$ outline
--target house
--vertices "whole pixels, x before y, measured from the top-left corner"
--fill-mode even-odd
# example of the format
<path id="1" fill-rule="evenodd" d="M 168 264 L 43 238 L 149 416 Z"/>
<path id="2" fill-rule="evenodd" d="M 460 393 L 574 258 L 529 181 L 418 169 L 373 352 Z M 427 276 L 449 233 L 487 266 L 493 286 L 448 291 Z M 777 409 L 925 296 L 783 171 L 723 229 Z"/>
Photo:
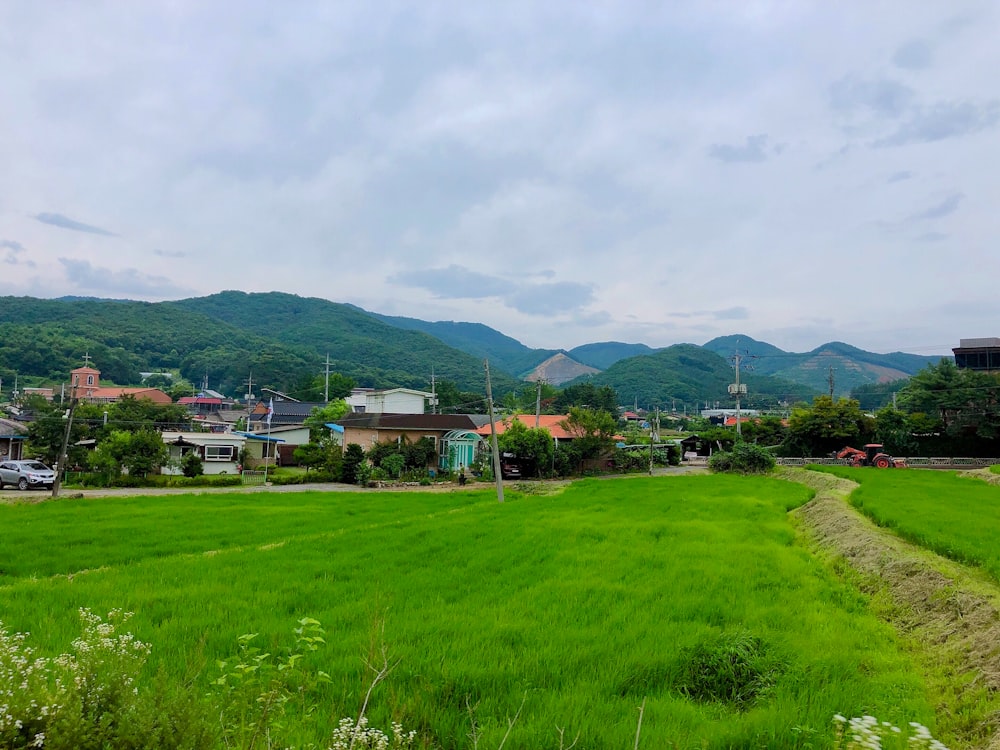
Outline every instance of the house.
<path id="1" fill-rule="evenodd" d="M 172 404 L 171 396 L 156 388 L 143 387 L 99 386 L 100 371 L 86 365 L 71 371 L 70 377 L 71 392 L 82 401 L 98 404 L 114 403 L 128 396 L 138 399 L 148 399 L 158 404 Z"/>
<path id="2" fill-rule="evenodd" d="M 27 437 L 27 430 L 24 425 L 12 420 L 0 418 L 0 460 L 21 460 L 23 456 L 23 444 Z"/>
<path id="3" fill-rule="evenodd" d="M 477 431 L 484 423 L 488 423 L 488 418 L 481 415 L 404 414 L 379 414 L 358 413 L 346 415 L 335 423 L 344 429 L 343 445 L 357 444 L 366 450 L 377 444 L 405 440 L 412 444 L 425 437 L 430 438 L 435 444 L 438 456 L 437 467 L 446 470 L 472 465 L 482 440 Z"/>
<path id="4" fill-rule="evenodd" d="M 40 396 L 50 402 L 54 400 L 54 389 L 46 387 L 25 387 L 21 389 L 23 397 Z"/>
<path id="5" fill-rule="evenodd" d="M 990 372 L 1000 372 L 1000 337 L 960 339 L 960 346 L 952 349 L 955 359 L 955 363 L 958 368 Z"/>
<path id="6" fill-rule="evenodd" d="M 304 402 L 280 399 L 280 400 L 259 401 L 250 412 L 248 416 L 248 430 L 255 433 L 266 432 L 268 424 L 266 420 L 269 407 L 273 409 L 270 422 L 271 428 L 290 425 L 302 426 L 307 418 L 311 415 L 314 408 L 322 408 L 328 405 L 323 402 Z"/>
<path id="7" fill-rule="evenodd" d="M 265 456 L 270 464 L 288 466 L 297 464 L 293 456 L 294 450 L 300 446 L 310 442 L 310 431 L 308 427 L 297 425 L 290 425 L 272 426 L 268 430 L 265 424 L 265 429 L 258 432 L 246 432 L 238 431 L 234 434 L 245 436 L 247 440 L 246 449 L 248 466 L 254 466 L 264 462 Z"/>
<path id="8" fill-rule="evenodd" d="M 433 409 L 437 404 L 436 396 L 432 393 L 405 388 L 397 388 L 382 390 L 363 388 L 355 388 L 350 395 L 345 399 L 353 412 L 359 413 L 398 414 L 425 414 L 429 405 Z"/>
<path id="9" fill-rule="evenodd" d="M 162 474 L 179 475 L 183 473 L 180 467 L 180 460 L 189 453 L 194 452 L 202 459 L 205 475 L 234 474 L 239 472 L 241 456 L 248 440 L 244 435 L 236 433 L 216 433 L 164 431 L 162 438 L 169 451 L 170 463 L 162 468 Z"/>
<path id="10" fill-rule="evenodd" d="M 578 437 L 560 424 L 568 419 L 568 415 L 538 415 L 538 427 L 545 430 L 551 435 L 557 446 L 561 442 L 568 442 Z M 534 429 L 536 425 L 536 415 L 519 414 L 503 418 L 496 422 L 496 433 L 499 435 L 506 431 L 514 418 L 530 429 Z M 489 423 L 477 429 L 477 433 L 484 438 L 489 438 L 491 432 Z"/>

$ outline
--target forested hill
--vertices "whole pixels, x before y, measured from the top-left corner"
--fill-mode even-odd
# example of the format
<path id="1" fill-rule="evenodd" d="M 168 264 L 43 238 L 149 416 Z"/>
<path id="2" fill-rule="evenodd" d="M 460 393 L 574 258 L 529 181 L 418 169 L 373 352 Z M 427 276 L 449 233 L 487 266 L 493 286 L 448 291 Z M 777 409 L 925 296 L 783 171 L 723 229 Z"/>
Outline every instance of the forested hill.
<path id="1" fill-rule="evenodd" d="M 529 373 L 538 365 L 560 350 L 531 349 L 515 339 L 481 323 L 445 321 L 430 322 L 407 317 L 381 315 L 355 308 L 359 311 L 390 325 L 405 329 L 420 331 L 433 336 L 448 345 L 482 359 L 488 359 L 491 366 L 520 377 Z"/>
<path id="2" fill-rule="evenodd" d="M 207 375 L 211 388 L 233 395 L 240 394 L 251 371 L 256 384 L 288 391 L 323 372 L 326 355 L 330 354 L 331 370 L 353 378 L 360 386 L 429 388 L 432 370 L 438 378 L 453 381 L 459 389 L 480 392 L 485 388 L 482 361 L 425 334 L 389 326 L 346 305 L 280 293 L 254 294 L 227 292 L 202 298 L 160 303 L 88 300 L 46 300 L 24 297 L 0 297 L 0 377 L 11 383 L 15 374 L 42 378 L 54 383 L 64 382 L 70 370 L 80 365 L 87 352 L 105 380 L 124 385 L 139 383 L 139 372 L 176 369 L 197 384 Z M 516 378 L 491 367 L 494 388 L 501 393 L 517 387 Z"/>
<path id="3" fill-rule="evenodd" d="M 846 395 L 859 386 L 893 381 L 908 378 L 928 366 L 940 362 L 941 356 L 927 356 L 898 352 L 884 354 L 869 352 L 841 342 L 830 342 L 805 353 L 786 352 L 772 345 L 744 335 L 733 335 L 712 339 L 703 347 L 727 358 L 736 353 L 743 355 L 756 372 L 782 378 L 806 385 L 816 391 L 827 392 L 832 375 L 835 395 Z"/>
<path id="4" fill-rule="evenodd" d="M 732 402 L 726 398 L 728 385 L 734 381 L 734 369 L 726 359 L 715 353 L 693 344 L 677 344 L 648 355 L 638 356 L 618 361 L 602 373 L 587 377 L 585 381 L 598 385 L 609 385 L 615 389 L 622 404 L 636 403 L 643 408 L 654 406 L 681 408 L 681 404 L 696 408 L 707 403 L 730 407 Z M 766 408 L 782 403 L 810 400 L 816 391 L 806 386 L 779 378 L 746 372 L 740 380 L 748 385 L 748 396 L 741 402 L 745 408 Z"/>

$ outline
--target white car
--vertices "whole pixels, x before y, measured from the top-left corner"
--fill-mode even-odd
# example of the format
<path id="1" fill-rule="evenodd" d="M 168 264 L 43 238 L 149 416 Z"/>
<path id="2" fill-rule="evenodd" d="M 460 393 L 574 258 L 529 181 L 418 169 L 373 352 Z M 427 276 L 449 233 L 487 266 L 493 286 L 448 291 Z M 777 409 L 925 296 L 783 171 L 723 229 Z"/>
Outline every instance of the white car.
<path id="1" fill-rule="evenodd" d="M 17 486 L 21 490 L 26 490 L 30 488 L 41 488 L 51 489 L 55 481 L 55 472 L 44 464 L 34 460 L 20 460 L 18 461 L 5 461 L 0 464 L 0 489 L 7 485 Z"/>

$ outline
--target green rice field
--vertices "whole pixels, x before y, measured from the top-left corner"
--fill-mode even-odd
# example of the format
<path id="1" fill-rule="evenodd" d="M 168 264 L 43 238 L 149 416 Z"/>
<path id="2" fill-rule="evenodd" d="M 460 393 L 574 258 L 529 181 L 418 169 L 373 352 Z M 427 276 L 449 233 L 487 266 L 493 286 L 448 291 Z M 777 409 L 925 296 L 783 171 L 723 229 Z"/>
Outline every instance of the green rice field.
<path id="1" fill-rule="evenodd" d="M 1000 583 L 1000 545 L 997 538 L 1000 525 L 1000 486 L 962 475 L 958 472 L 920 469 L 904 470 L 873 470 L 869 468 L 837 467 L 823 467 L 823 471 L 852 480 L 860 485 L 851 495 L 851 503 L 880 525 L 891 529 L 900 536 L 947 558 L 980 568 Z"/>
<path id="2" fill-rule="evenodd" d="M 517 714 L 504 749 L 556 748 L 578 736 L 577 748 L 632 748 L 643 701 L 641 748 L 831 748 L 834 715 L 874 715 L 901 725 L 915 719 L 934 728 L 934 703 L 917 665 L 889 626 L 870 613 L 867 599 L 818 561 L 797 535 L 787 511 L 810 500 L 810 489 L 777 479 L 718 476 L 579 481 L 552 495 L 509 492 L 503 505 L 487 489 L 447 492 L 198 494 L 0 505 L 0 620 L 11 631 L 28 631 L 39 652 L 57 654 L 77 635 L 79 607 L 102 613 L 118 607 L 135 613 L 128 627 L 153 648 L 148 669 L 204 693 L 218 673 L 217 661 L 235 655 L 238 636 L 257 632 L 257 643 L 276 654 L 289 646 L 297 619 L 315 617 L 327 631 L 327 644 L 304 660 L 332 677 L 316 690 L 320 711 L 291 719 L 290 742 L 323 746 L 338 718 L 356 715 L 369 679 L 363 657 L 384 644 L 394 669 L 374 691 L 368 713 L 372 725 L 387 727 L 392 719 L 418 732 L 424 747 L 470 748 L 473 722 L 481 731 L 478 748 L 498 748 Z M 715 692 L 703 682 L 704 654 L 718 653 L 727 643 L 751 650 L 755 677 L 740 695 Z M 865 483 L 865 510 L 877 494 Z"/>

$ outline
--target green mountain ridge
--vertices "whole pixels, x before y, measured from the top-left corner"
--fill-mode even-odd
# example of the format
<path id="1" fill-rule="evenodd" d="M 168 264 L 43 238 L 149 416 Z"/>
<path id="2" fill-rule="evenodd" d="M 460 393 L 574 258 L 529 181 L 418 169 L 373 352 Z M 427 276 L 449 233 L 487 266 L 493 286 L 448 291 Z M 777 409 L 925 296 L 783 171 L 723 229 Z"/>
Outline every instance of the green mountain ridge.
<path id="1" fill-rule="evenodd" d="M 831 365 L 837 395 L 845 395 L 858 386 L 908 377 L 941 358 L 900 353 L 871 353 L 842 342 L 831 342 L 806 353 L 792 353 L 745 335 L 721 336 L 702 345 L 678 344 L 662 349 L 613 341 L 588 344 L 569 350 L 532 349 L 484 324 L 448 321 L 430 322 L 369 312 L 353 305 L 277 292 L 257 293 L 226 291 L 214 295 L 160 303 L 84 298 L 40 299 L 28 297 L 0 297 L 0 376 L 6 380 L 17 374 L 52 383 L 62 383 L 86 353 L 102 372 L 102 379 L 124 385 L 138 383 L 140 371 L 176 369 L 197 384 L 207 375 L 212 389 L 241 396 L 251 375 L 255 384 L 292 392 L 297 384 L 322 374 L 328 354 L 331 370 L 353 378 L 360 385 L 375 387 L 403 386 L 429 390 L 431 377 L 454 382 L 460 390 L 484 391 L 483 359 L 488 359 L 495 392 L 501 394 L 523 386 L 522 378 L 556 354 L 600 371 L 585 378 L 615 388 L 622 403 L 728 403 L 727 386 L 734 378 L 730 358 L 736 351 L 746 356 L 749 407 L 756 394 L 769 402 L 788 401 L 828 391 Z"/>

